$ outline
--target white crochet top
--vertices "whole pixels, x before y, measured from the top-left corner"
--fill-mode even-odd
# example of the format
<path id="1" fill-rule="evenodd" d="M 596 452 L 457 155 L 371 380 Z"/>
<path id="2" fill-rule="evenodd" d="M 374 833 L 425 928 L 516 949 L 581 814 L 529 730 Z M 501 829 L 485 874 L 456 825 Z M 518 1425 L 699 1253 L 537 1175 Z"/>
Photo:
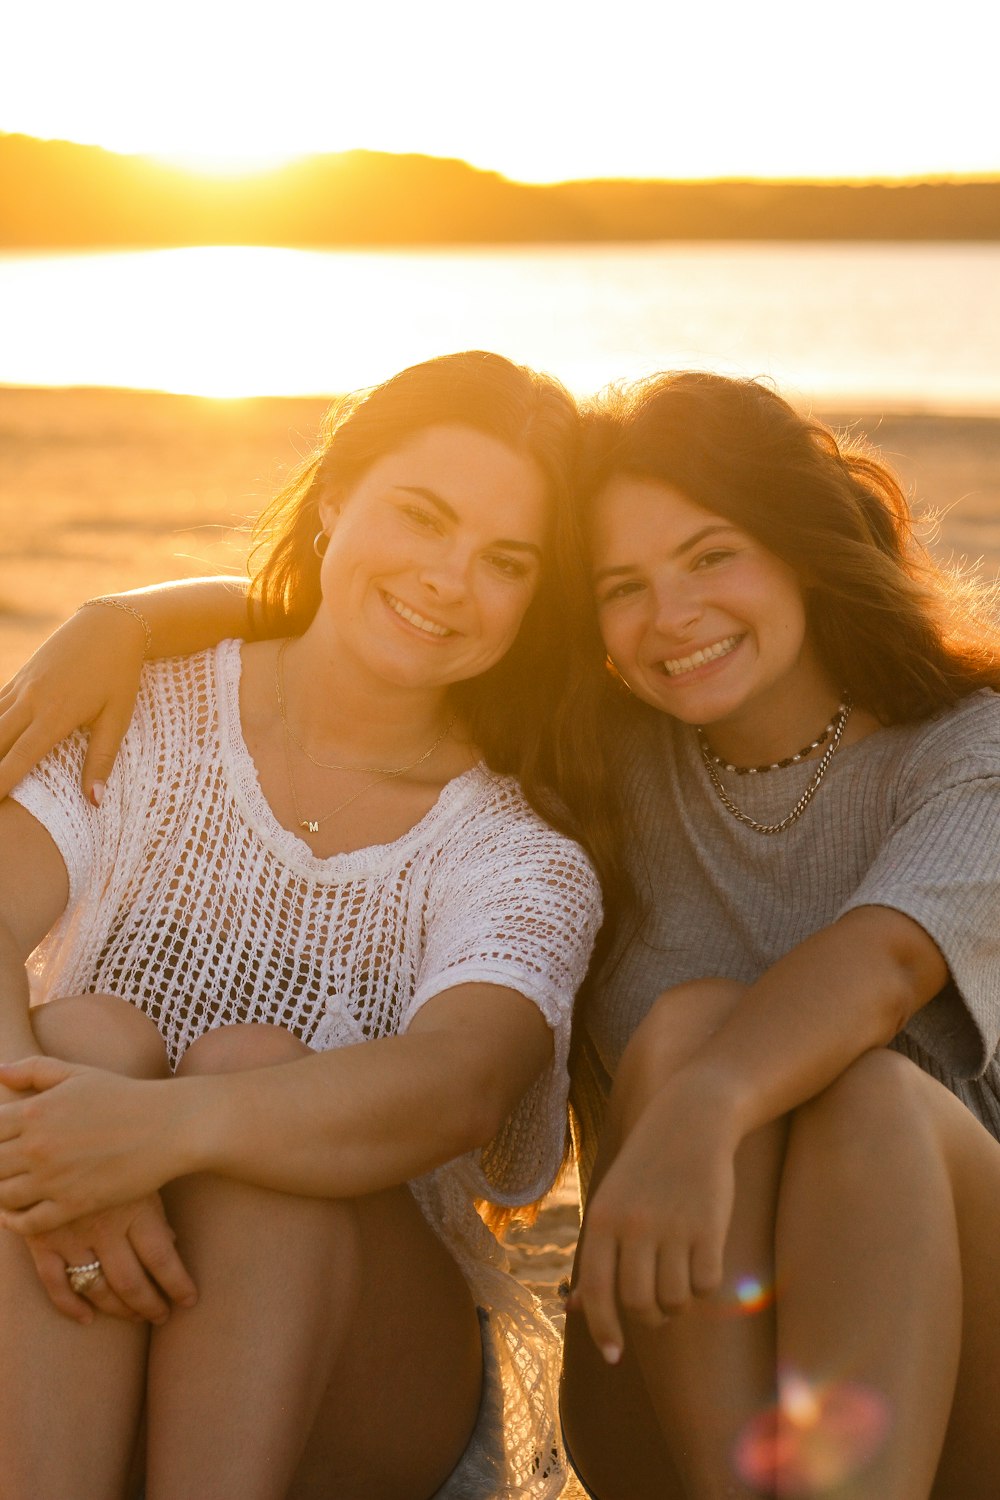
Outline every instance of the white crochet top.
<path id="1" fill-rule="evenodd" d="M 555 1496 L 561 1482 L 552 1452 L 552 1330 L 505 1268 L 503 1253 L 473 1208 L 477 1196 L 508 1206 L 533 1202 L 549 1188 L 560 1163 L 566 1130 L 567 1058 L 572 1008 L 600 919 L 599 885 L 584 852 L 531 811 L 515 782 L 478 766 L 448 783 L 427 815 L 396 842 L 321 859 L 276 820 L 261 791 L 239 722 L 240 642 L 230 641 L 207 653 L 148 666 L 136 711 L 99 811 L 78 790 L 84 743 L 79 734 L 60 744 L 12 795 L 48 829 L 67 864 L 70 898 L 65 914 L 31 959 L 43 996 L 100 991 L 128 998 L 158 1023 L 173 1065 L 196 1036 L 225 1023 L 253 1021 L 283 1025 L 318 1051 L 403 1032 L 425 1001 L 458 983 L 483 982 L 514 988 L 537 1004 L 554 1032 L 554 1059 L 489 1146 L 439 1168 L 411 1185 L 425 1213 L 463 1268 L 479 1304 L 489 1310 L 505 1384 L 506 1474 L 498 1477 L 497 1495 Z"/>

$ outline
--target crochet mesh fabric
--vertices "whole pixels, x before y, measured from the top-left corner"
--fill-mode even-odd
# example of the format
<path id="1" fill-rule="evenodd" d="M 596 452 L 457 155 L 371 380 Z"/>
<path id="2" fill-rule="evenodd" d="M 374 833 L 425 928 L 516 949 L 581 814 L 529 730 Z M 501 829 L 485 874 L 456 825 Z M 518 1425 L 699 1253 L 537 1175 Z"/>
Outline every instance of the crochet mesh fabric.
<path id="1" fill-rule="evenodd" d="M 474 1209 L 475 1197 L 511 1205 L 529 1203 L 548 1190 L 561 1159 L 566 1122 L 567 1054 L 573 998 L 583 977 L 601 912 L 596 879 L 582 851 L 530 811 L 514 781 L 478 767 L 450 782 L 426 817 L 394 843 L 321 859 L 276 820 L 260 789 L 239 720 L 240 643 L 228 641 L 209 653 L 152 664 L 100 811 L 89 806 L 78 791 L 84 741 L 78 734 L 61 744 L 13 794 L 49 830 L 65 860 L 71 889 L 66 913 L 31 960 L 43 995 L 107 992 L 129 999 L 157 1022 L 173 1067 L 196 1036 L 230 1022 L 281 1024 L 318 1051 L 404 1032 L 421 1004 L 454 985 L 475 982 L 510 986 L 536 1002 L 554 1032 L 554 1060 L 488 1147 L 441 1167 L 410 1185 L 425 1214 L 461 1265 L 479 1305 L 486 1307 L 504 1384 L 505 1472 L 497 1476 L 496 1496 L 555 1496 L 561 1482 L 554 1424 L 556 1339 L 534 1300 L 506 1273 L 503 1252 Z"/>

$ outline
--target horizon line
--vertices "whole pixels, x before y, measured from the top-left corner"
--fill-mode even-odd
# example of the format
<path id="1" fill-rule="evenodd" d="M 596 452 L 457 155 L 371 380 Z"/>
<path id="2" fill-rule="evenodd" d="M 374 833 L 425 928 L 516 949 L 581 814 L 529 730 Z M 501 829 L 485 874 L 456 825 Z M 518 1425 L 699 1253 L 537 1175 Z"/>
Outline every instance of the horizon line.
<path id="1" fill-rule="evenodd" d="M 236 157 L 230 166 L 198 165 L 190 152 L 142 149 L 129 152 L 94 141 L 83 141 L 64 136 L 39 136 L 24 130 L 8 130 L 0 125 L 0 140 L 18 138 L 44 145 L 69 146 L 141 162 L 188 177 L 207 179 L 246 179 L 274 177 L 301 163 L 337 157 L 368 156 L 423 160 L 457 164 L 473 172 L 494 177 L 528 189 L 540 189 L 615 183 L 657 185 L 726 186 L 747 184 L 782 186 L 897 186 L 984 183 L 1000 183 L 1000 163 L 993 171 L 933 171 L 899 174 L 883 173 L 816 175 L 761 175 L 745 173 L 653 176 L 645 175 L 592 175 L 529 181 L 506 173 L 496 168 L 481 166 L 461 156 L 441 155 L 425 151 L 397 151 L 358 145 L 339 149 L 310 150 L 280 155 L 269 165 L 239 165 Z"/>

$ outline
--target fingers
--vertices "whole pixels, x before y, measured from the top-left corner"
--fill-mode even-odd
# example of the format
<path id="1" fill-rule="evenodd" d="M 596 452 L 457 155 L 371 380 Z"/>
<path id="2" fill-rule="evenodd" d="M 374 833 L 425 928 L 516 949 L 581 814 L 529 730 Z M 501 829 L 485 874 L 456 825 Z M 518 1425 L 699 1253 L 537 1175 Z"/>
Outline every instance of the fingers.
<path id="1" fill-rule="evenodd" d="M 24 1091 L 43 1091 L 63 1082 L 79 1069 L 55 1057 L 34 1056 L 0 1064 L 0 1084 L 13 1090 Z M 0 1139 L 7 1138 L 0 1134 Z"/>
<path id="2" fill-rule="evenodd" d="M 8 1159 L 3 1170 L 9 1174 L 0 1183 L 0 1206 L 6 1227 L 14 1227 L 8 1221 L 12 1215 L 26 1210 L 40 1201 L 39 1189 L 26 1169 L 14 1159 Z"/>
<path id="3" fill-rule="evenodd" d="M 129 723 L 129 718 L 109 708 L 101 712 L 94 720 L 90 729 L 89 741 L 81 777 L 81 783 L 85 796 L 96 806 L 100 806 L 106 783 L 114 766 L 121 743 Z"/>
<path id="4" fill-rule="evenodd" d="M 0 762 L 0 799 L 7 796 L 10 792 L 62 737 L 51 732 L 44 724 L 32 723 L 25 728 L 20 727 L 20 716 L 15 718 L 10 710 L 0 721 L 0 748 L 3 752 Z"/>
<path id="5" fill-rule="evenodd" d="M 588 1225 L 581 1244 L 576 1284 L 567 1301 L 568 1311 L 582 1311 L 594 1342 L 608 1363 L 617 1365 L 625 1348 L 624 1327 L 630 1323 L 655 1330 L 690 1307 L 691 1301 L 711 1295 L 722 1284 L 724 1233 L 709 1233 L 695 1239 L 693 1245 L 686 1235 L 657 1234 L 651 1224 L 639 1230 L 633 1222 L 628 1229 Z"/>
<path id="6" fill-rule="evenodd" d="M 591 1337 L 605 1360 L 612 1365 L 619 1363 L 624 1349 L 624 1334 L 618 1313 L 616 1296 L 618 1249 L 616 1238 L 598 1226 L 588 1226 L 578 1259 L 578 1273 L 576 1285 L 567 1302 L 568 1310 L 583 1310 Z"/>
<path id="7" fill-rule="evenodd" d="M 715 1233 L 697 1239 L 692 1248 L 690 1266 L 690 1286 L 695 1297 L 706 1297 L 718 1290 L 724 1280 L 724 1255 L 725 1225 L 717 1226 Z"/>
<path id="8" fill-rule="evenodd" d="M 99 1215 L 88 1215 L 57 1231 L 25 1237 L 40 1280 L 58 1312 L 83 1324 L 90 1321 L 94 1309 L 119 1319 L 163 1325 L 169 1318 L 172 1304 L 189 1307 L 197 1301 L 197 1291 L 176 1250 L 174 1232 L 167 1221 L 158 1195 Z M 68 1277 L 69 1268 L 89 1265 L 98 1261 L 102 1274 L 81 1292 L 74 1292 Z"/>
<path id="9" fill-rule="evenodd" d="M 166 1295 L 176 1304 L 187 1307 L 193 1306 L 197 1300 L 197 1289 L 176 1248 L 176 1237 L 162 1213 L 150 1210 L 137 1216 L 129 1231 L 130 1242 L 138 1259 Z"/>
<path id="10" fill-rule="evenodd" d="M 64 1226 L 80 1215 L 78 1211 L 71 1213 L 49 1199 L 24 1208 L 4 1207 L 0 1217 L 0 1227 L 8 1229 L 25 1237 L 50 1233 Z M 9 1191 L 5 1185 L 4 1197 Z"/>
<path id="11" fill-rule="evenodd" d="M 51 1249 L 29 1245 L 38 1277 L 51 1302 L 59 1313 L 83 1325 L 93 1322 L 94 1311 L 87 1300 L 73 1292 L 67 1277 L 67 1263 L 62 1255 Z M 85 1259 L 73 1263 L 87 1264 Z"/>
<path id="12" fill-rule="evenodd" d="M 131 1244 L 125 1239 L 105 1247 L 100 1257 L 104 1277 L 86 1294 L 101 1311 L 113 1312 L 108 1303 L 112 1299 L 130 1315 L 157 1325 L 167 1323 L 169 1316 L 169 1305 L 160 1291 L 145 1272 Z"/>

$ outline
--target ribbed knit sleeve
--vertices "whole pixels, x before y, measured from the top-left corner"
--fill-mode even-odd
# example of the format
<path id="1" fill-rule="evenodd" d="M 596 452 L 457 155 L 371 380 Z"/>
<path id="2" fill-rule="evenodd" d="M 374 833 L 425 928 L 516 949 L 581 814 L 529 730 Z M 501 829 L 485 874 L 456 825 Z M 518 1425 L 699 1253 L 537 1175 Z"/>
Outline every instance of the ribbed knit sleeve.
<path id="1" fill-rule="evenodd" d="M 913 918 L 935 942 L 948 964 L 952 983 L 907 1023 L 907 1033 L 946 1070 L 961 1080 L 980 1076 L 1000 1045 L 1000 701 L 992 695 L 978 695 L 959 710 L 929 727 L 900 771 L 895 821 L 865 876 L 842 910 L 868 905 L 886 906 Z"/>
<path id="2" fill-rule="evenodd" d="M 512 783 L 509 792 L 498 800 L 494 816 L 465 826 L 442 854 L 428 893 L 426 946 L 404 1027 L 430 998 L 456 986 L 471 983 L 505 986 L 524 995 L 538 1006 L 553 1031 L 554 1053 L 551 1063 L 522 1100 L 498 1137 L 480 1153 L 480 1193 L 498 1203 L 524 1203 L 544 1194 L 559 1168 L 566 1129 L 567 1061 L 574 999 L 585 975 L 602 914 L 598 881 L 581 848 L 552 830 L 525 807 Z"/>

